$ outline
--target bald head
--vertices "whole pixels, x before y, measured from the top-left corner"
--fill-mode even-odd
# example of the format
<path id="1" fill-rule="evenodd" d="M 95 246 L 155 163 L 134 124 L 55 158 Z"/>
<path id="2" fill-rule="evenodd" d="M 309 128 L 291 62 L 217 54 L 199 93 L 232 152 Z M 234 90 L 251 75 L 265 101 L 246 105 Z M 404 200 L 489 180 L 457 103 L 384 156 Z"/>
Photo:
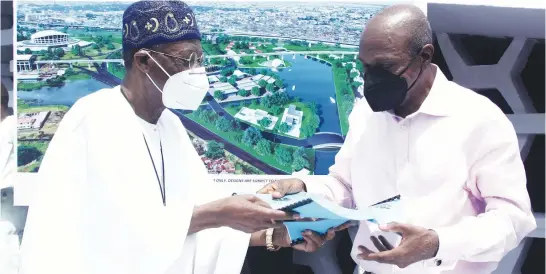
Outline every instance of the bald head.
<path id="1" fill-rule="evenodd" d="M 367 24 L 360 41 L 361 49 L 366 48 L 383 51 L 386 55 L 404 59 L 406 61 L 419 53 L 424 46 L 428 44 L 432 44 L 432 32 L 427 17 L 421 9 L 412 5 L 401 4 L 387 7 L 373 17 Z"/>

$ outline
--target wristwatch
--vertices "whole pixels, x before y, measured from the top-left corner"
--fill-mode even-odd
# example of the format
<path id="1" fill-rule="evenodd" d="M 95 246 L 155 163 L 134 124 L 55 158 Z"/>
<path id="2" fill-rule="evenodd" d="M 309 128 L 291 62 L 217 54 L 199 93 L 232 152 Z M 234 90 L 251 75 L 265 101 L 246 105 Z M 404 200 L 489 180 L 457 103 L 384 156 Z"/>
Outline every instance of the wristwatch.
<path id="1" fill-rule="evenodd" d="M 273 252 L 277 251 L 281 248 L 280 246 L 276 247 L 274 246 L 273 241 L 273 236 L 274 228 L 270 228 L 266 230 L 266 247 L 268 251 L 272 251 Z"/>

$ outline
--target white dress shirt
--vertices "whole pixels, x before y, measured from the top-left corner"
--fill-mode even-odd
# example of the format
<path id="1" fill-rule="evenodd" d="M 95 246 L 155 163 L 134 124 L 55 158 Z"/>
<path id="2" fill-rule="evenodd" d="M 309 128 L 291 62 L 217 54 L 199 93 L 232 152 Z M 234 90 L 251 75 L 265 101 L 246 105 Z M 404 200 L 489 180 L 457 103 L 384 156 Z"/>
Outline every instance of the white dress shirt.
<path id="1" fill-rule="evenodd" d="M 343 146 L 336 156 L 334 165 L 330 167 L 330 175 L 322 178 L 308 177 L 304 179 L 309 192 L 320 193 L 348 208 L 365 207 L 399 194 L 404 202 L 406 223 L 436 230 L 439 236 L 439 249 L 436 258 L 416 263 L 404 269 L 383 264 L 379 274 L 388 273 L 449 273 L 480 274 L 491 273 L 505 254 L 518 245 L 521 240 L 536 227 L 526 186 L 526 178 L 515 131 L 511 123 L 498 107 L 487 98 L 447 80 L 438 67 L 437 73 L 430 93 L 418 111 L 403 119 L 386 112 L 372 112 L 364 99 L 357 103 L 349 119 L 350 130 Z M 375 262 L 357 261 L 363 270 L 373 271 L 367 268 Z M 355 247 L 364 243 L 354 242 Z M 361 224 L 360 230 L 367 230 Z"/>

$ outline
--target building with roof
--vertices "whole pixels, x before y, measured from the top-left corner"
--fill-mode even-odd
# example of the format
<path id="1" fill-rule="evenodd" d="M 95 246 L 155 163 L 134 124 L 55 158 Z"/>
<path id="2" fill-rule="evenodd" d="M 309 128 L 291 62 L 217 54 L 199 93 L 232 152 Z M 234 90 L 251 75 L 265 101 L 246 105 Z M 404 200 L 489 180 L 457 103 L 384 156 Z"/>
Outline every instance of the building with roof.
<path id="1" fill-rule="evenodd" d="M 30 54 L 26 54 L 24 55 L 18 55 L 16 56 L 17 66 L 17 72 L 21 72 L 22 71 L 27 72 L 32 70 L 32 63 L 35 59 L 35 55 Z"/>
<path id="2" fill-rule="evenodd" d="M 259 121 L 265 118 L 269 118 L 271 121 L 270 125 L 265 129 L 269 130 L 273 130 L 279 118 L 275 116 L 269 115 L 266 111 L 259 109 L 252 109 L 245 107 L 243 107 L 234 117 L 245 122 L 260 126 L 259 125 Z"/>
<path id="3" fill-rule="evenodd" d="M 232 94 L 237 93 L 238 90 L 235 87 L 228 83 L 218 82 L 216 82 L 211 85 L 213 87 L 209 89 L 209 93 L 214 96 L 214 92 L 218 90 L 223 92 L 225 96 Z"/>
<path id="4" fill-rule="evenodd" d="M 297 110 L 295 105 L 289 105 L 289 107 L 285 109 L 284 113 L 281 120 L 283 124 L 284 123 L 285 123 L 290 126 L 290 130 L 284 134 L 297 138 L 299 138 L 300 134 L 300 131 L 303 119 L 303 111 L 299 111 Z"/>
<path id="5" fill-rule="evenodd" d="M 251 78 L 245 78 L 236 82 L 239 89 L 242 89 L 251 91 L 253 87 L 260 87 L 253 81 L 249 79 Z"/>
<path id="6" fill-rule="evenodd" d="M 41 111 L 43 112 L 28 113 L 20 114 L 18 118 L 18 122 L 17 127 L 19 129 L 38 129 L 42 128 L 50 113 L 50 111 Z"/>
<path id="7" fill-rule="evenodd" d="M 17 43 L 17 51 L 24 51 L 29 48 L 32 51 L 36 51 L 47 50 L 51 48 L 61 48 L 66 51 L 70 50 L 73 46 L 78 45 L 82 47 L 90 46 L 93 43 L 70 38 L 68 34 L 59 31 L 53 30 L 43 30 L 35 33 L 31 35 L 30 40 L 21 41 Z"/>

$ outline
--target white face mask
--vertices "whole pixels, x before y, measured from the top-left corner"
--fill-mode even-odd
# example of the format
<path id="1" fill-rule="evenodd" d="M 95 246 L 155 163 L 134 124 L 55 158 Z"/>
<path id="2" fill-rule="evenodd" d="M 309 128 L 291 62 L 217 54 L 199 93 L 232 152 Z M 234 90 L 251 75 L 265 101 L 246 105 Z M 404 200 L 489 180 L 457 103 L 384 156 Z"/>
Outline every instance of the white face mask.
<path id="1" fill-rule="evenodd" d="M 209 88 L 209 82 L 206 74 L 205 67 L 200 67 L 186 70 L 175 74 L 171 76 L 146 50 L 146 53 L 169 77 L 162 90 L 157 85 L 149 75 L 147 72 L 146 74 L 150 80 L 162 94 L 162 100 L 165 107 L 175 109 L 189 110 L 194 111 L 199 107 Z"/>

